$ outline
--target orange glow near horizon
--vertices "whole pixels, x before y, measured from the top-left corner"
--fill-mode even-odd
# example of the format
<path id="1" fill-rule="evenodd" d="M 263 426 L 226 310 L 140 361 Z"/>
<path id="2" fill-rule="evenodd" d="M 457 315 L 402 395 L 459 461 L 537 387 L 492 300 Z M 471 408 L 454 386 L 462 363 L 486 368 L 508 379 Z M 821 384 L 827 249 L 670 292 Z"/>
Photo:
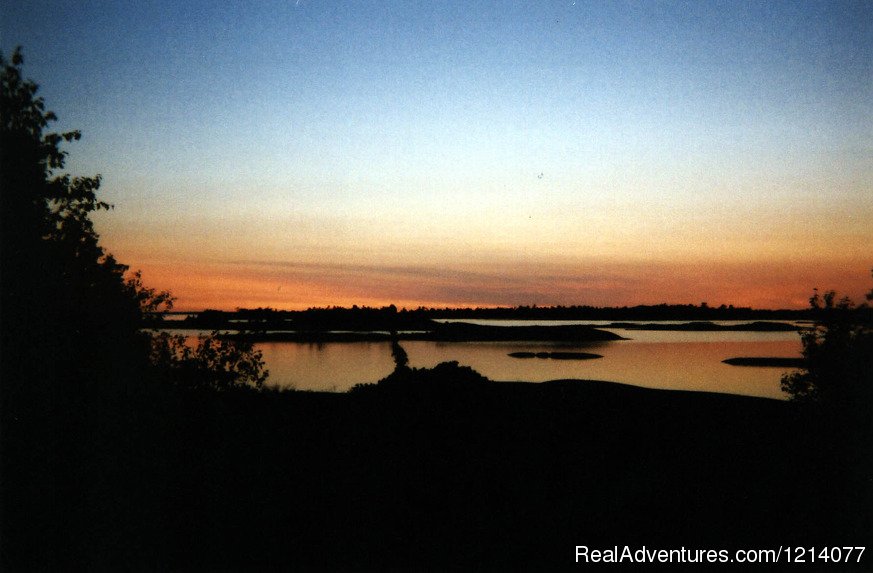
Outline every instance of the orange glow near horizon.
<path id="1" fill-rule="evenodd" d="M 823 290 L 834 288 L 860 302 L 870 287 L 869 270 L 865 264 L 827 266 L 798 263 L 787 265 L 704 265 L 671 263 L 579 264 L 571 268 L 560 266 L 494 265 L 460 269 L 429 267 L 391 267 L 318 264 L 153 262 L 141 266 L 145 283 L 153 287 L 170 290 L 177 298 L 175 310 L 186 311 L 266 307 L 291 310 L 329 306 L 381 306 L 393 304 L 401 308 L 432 307 L 481 307 L 531 305 L 547 306 L 558 305 L 626 306 L 642 304 L 701 304 L 762 308 L 805 308 L 814 287 Z"/>
<path id="2" fill-rule="evenodd" d="M 270 203 L 224 210 L 219 217 L 199 211 L 150 212 L 146 218 L 136 206 L 99 215 L 98 225 L 106 248 L 133 269 L 141 269 L 147 286 L 173 291 L 179 310 L 267 307 L 291 309 L 337 305 L 440 307 L 543 305 L 632 306 L 642 304 L 721 304 L 762 308 L 805 308 L 813 288 L 838 290 L 860 303 L 871 285 L 870 269 L 873 264 L 873 237 L 866 222 L 873 220 L 873 209 L 863 202 L 851 207 L 825 208 L 826 200 L 777 210 L 777 206 L 745 208 L 738 202 L 718 210 L 699 208 L 689 213 L 663 205 L 646 207 L 624 202 L 594 210 L 566 204 L 539 206 L 530 213 L 505 201 L 487 209 L 426 205 L 405 209 L 388 202 L 380 214 L 285 215 L 279 205 Z"/>

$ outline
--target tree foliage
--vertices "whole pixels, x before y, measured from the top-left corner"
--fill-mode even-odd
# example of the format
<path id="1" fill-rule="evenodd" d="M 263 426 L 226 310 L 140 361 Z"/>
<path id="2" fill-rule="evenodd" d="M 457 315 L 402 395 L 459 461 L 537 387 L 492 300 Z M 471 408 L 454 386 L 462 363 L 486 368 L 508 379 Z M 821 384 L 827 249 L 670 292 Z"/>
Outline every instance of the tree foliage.
<path id="1" fill-rule="evenodd" d="M 0 278 L 2 289 L 2 355 L 4 376 L 21 384 L 62 379 L 85 380 L 118 378 L 136 379 L 156 365 L 165 372 L 191 360 L 202 371 L 214 370 L 216 380 L 261 384 L 266 374 L 259 356 L 248 346 L 206 338 L 194 352 L 156 353 L 153 347 L 166 345 L 166 338 L 143 331 L 144 315 L 172 309 L 173 299 L 171 293 L 145 287 L 139 272 L 132 273 L 101 246 L 91 215 L 113 207 L 97 197 L 102 176 L 79 177 L 63 172 L 68 152 L 61 146 L 81 139 L 80 131 L 56 133 L 48 129 L 58 116 L 47 109 L 35 83 L 22 76 L 23 58 L 19 47 L 8 62 L 0 53 L 2 71 L 0 101 L 0 231 L 2 235 Z M 172 356 L 171 364 L 159 362 Z"/>
<path id="2" fill-rule="evenodd" d="M 268 372 L 264 367 L 262 352 L 254 349 L 251 343 L 243 340 L 234 340 L 215 332 L 208 336 L 199 336 L 195 342 L 185 336 L 161 332 L 155 334 L 152 339 L 151 360 L 154 365 L 173 380 L 186 386 L 198 388 L 206 388 L 223 391 L 241 387 L 261 389 L 268 376 Z"/>
<path id="3" fill-rule="evenodd" d="M 843 409 L 870 404 L 870 400 L 873 395 L 873 326 L 871 322 L 871 309 L 865 304 L 857 306 L 847 297 L 839 298 L 834 290 L 821 294 L 816 290 L 810 300 L 810 306 L 815 311 L 818 318 L 813 327 L 802 333 L 803 355 L 806 364 L 804 369 L 784 375 L 782 379 L 782 388 L 794 401 L 816 402 Z M 873 300 L 873 288 L 866 296 L 867 300 Z"/>

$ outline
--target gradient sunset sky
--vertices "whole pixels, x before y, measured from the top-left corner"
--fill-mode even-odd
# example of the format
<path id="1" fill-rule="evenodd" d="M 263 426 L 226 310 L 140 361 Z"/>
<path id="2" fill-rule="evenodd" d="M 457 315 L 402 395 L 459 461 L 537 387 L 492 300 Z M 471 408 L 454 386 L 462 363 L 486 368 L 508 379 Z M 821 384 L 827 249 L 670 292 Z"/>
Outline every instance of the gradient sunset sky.
<path id="1" fill-rule="evenodd" d="M 103 195 L 116 209 L 96 219 L 105 246 L 153 287 L 174 291 L 179 309 L 395 304 L 405 306 L 701 303 L 803 308 L 814 287 L 838 289 L 859 301 L 873 284 L 873 13 L 872 2 L 543 2 L 341 1 L 289 0 L 270 2 L 8 2 L 2 7 L 2 49 L 7 59 L 16 45 L 24 46 L 25 74 L 38 82 L 49 107 L 61 117 L 55 129 L 82 129 L 83 140 L 70 146 L 69 172 L 104 176 Z"/>

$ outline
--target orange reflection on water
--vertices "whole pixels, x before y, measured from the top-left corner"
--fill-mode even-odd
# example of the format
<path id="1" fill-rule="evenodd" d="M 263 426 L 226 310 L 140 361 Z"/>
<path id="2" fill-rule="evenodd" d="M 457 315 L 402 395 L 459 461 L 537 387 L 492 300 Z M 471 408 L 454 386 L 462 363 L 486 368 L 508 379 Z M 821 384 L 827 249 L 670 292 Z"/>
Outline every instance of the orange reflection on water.
<path id="1" fill-rule="evenodd" d="M 647 333 L 641 339 L 585 345 L 566 346 L 553 343 L 440 343 L 421 341 L 403 341 L 412 367 L 432 367 L 440 362 L 454 360 L 471 367 L 493 380 L 539 382 L 558 379 L 590 379 L 612 381 L 654 388 L 723 392 L 783 399 L 779 383 L 785 369 L 731 366 L 721 363 L 726 358 L 764 356 L 798 357 L 800 349 L 799 338 L 792 339 L 782 334 L 762 340 L 706 340 L 712 333 L 682 333 L 682 341 L 669 340 L 668 333 Z M 360 382 L 374 382 L 390 373 L 393 368 L 389 343 L 339 343 L 327 344 L 267 343 L 259 345 L 271 371 L 270 384 L 301 389 L 343 391 Z M 519 359 L 508 356 L 509 352 L 582 350 L 603 355 L 601 359 L 589 360 Z M 704 340 L 688 340 L 697 334 Z"/>
<path id="2" fill-rule="evenodd" d="M 547 344 L 458 344 L 436 345 L 425 343 L 410 343 L 406 346 L 412 364 L 429 366 L 444 359 L 454 359 L 471 366 L 493 380 L 519 380 L 535 382 L 569 378 L 605 380 L 655 388 L 723 392 L 777 398 L 783 398 L 779 383 L 784 370 L 777 368 L 759 368 L 732 366 L 721 363 L 724 359 L 741 356 L 778 356 L 795 357 L 799 355 L 799 341 L 748 342 L 742 341 L 698 342 L 653 342 L 620 341 L 593 345 L 572 347 L 603 355 L 600 359 L 588 360 L 518 359 L 507 356 L 510 351 L 550 351 L 568 349 Z"/>

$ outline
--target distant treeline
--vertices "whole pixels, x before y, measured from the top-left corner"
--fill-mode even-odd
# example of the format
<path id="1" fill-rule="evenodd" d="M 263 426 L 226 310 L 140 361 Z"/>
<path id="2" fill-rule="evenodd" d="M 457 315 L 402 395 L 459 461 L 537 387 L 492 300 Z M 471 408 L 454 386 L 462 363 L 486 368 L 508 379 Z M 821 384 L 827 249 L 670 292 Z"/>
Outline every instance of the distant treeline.
<path id="1" fill-rule="evenodd" d="M 613 321 L 653 321 L 676 320 L 700 321 L 737 320 L 816 320 L 816 309 L 757 309 L 724 305 L 712 307 L 704 303 L 700 305 L 641 305 L 630 307 L 556 306 L 529 306 L 482 308 L 434 308 L 398 309 L 393 305 L 378 308 L 365 306 L 313 308 L 300 311 L 278 310 L 269 308 L 241 309 L 233 311 L 206 310 L 191 314 L 183 321 L 174 321 L 175 325 L 205 329 L 292 330 L 305 331 L 348 330 L 357 331 L 431 330 L 434 319 L 570 320 Z"/>

